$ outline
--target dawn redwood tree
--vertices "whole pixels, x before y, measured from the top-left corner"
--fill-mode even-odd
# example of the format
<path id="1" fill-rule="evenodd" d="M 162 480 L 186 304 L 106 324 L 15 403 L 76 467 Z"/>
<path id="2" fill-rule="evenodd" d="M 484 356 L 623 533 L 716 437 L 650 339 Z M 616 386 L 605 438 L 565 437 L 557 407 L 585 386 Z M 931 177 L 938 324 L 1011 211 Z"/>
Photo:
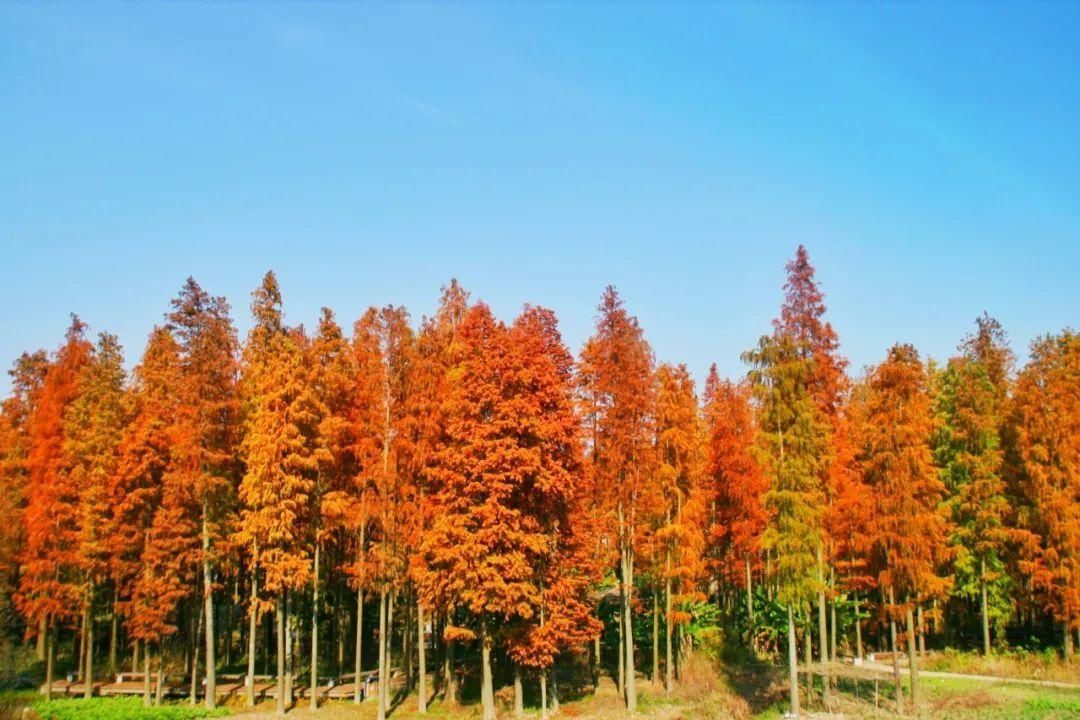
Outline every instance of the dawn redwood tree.
<path id="1" fill-rule="evenodd" d="M 1080 627 L 1080 470 L 1080 335 L 1067 328 L 1059 334 L 1041 337 L 1032 343 L 1029 361 L 1017 376 L 1010 418 L 1011 431 L 1014 435 L 1019 475 L 1018 482 L 1030 509 L 1022 521 L 1032 537 L 1021 568 L 1031 575 L 1034 587 L 1042 592 L 1048 608 L 1063 630 L 1063 650 L 1067 659 L 1073 656 L 1072 632 Z"/>
<path id="2" fill-rule="evenodd" d="M 44 631 L 46 639 L 46 697 L 51 698 L 54 660 L 55 631 L 74 619 L 82 599 L 78 577 L 79 491 L 69 475 L 64 453 L 64 416 L 69 406 L 77 399 L 81 378 L 91 361 L 92 346 L 85 338 L 85 324 L 74 315 L 65 340 L 46 370 L 27 428 L 25 542 L 21 565 L 22 569 L 16 602 L 31 631 Z"/>
<path id="3" fill-rule="evenodd" d="M 591 426 L 589 456 L 600 503 L 612 528 L 618 550 L 618 572 L 621 602 L 619 620 L 622 660 L 619 669 L 628 712 L 636 712 L 637 702 L 634 667 L 635 655 L 632 621 L 635 551 L 641 524 L 638 505 L 644 485 L 653 479 L 650 463 L 655 457 L 651 422 L 653 407 L 652 376 L 653 354 L 636 319 L 628 313 L 615 289 L 609 286 L 605 290 L 599 307 L 594 335 L 586 342 L 580 356 L 579 379 L 588 415 L 584 420 Z"/>
<path id="4" fill-rule="evenodd" d="M 951 542 L 955 549 L 956 591 L 965 596 L 979 598 L 983 653 L 989 655 L 992 625 L 1000 637 L 1012 611 L 1011 582 L 1005 565 L 1012 535 L 1008 526 L 1010 509 L 1003 477 L 1003 453 L 1001 434 L 1008 397 L 1008 381 L 1013 359 L 999 324 L 987 316 L 979 317 L 977 332 L 962 343 L 960 355 L 950 360 L 943 375 L 935 409 L 942 420 L 935 437 L 935 455 L 948 491 L 953 523 Z"/>
<path id="5" fill-rule="evenodd" d="M 543 538 L 543 545 L 529 548 L 537 603 L 531 610 L 531 616 L 519 618 L 507 639 L 509 653 L 515 664 L 515 707 L 522 708 L 521 667 L 533 669 L 540 674 L 542 713 L 548 712 L 548 676 L 559 652 L 580 650 L 596 637 L 602 628 L 592 611 L 589 595 L 598 572 L 593 560 L 591 515 L 586 511 L 590 495 L 582 470 L 579 418 L 576 414 L 572 355 L 563 343 L 555 313 L 545 308 L 526 306 L 509 329 L 509 349 L 515 356 L 509 389 L 515 408 L 515 441 L 523 451 L 535 454 L 522 468 L 522 484 L 507 501 L 525 528 L 532 525 Z"/>
<path id="6" fill-rule="evenodd" d="M 241 506 L 237 540 L 251 549 L 252 574 L 261 569 L 265 593 L 273 600 L 277 624 L 277 713 L 283 716 L 292 682 L 286 670 L 287 594 L 304 589 L 311 580 L 312 566 L 305 534 L 314 475 L 318 467 L 314 437 L 319 412 L 308 381 L 305 341 L 300 332 L 284 326 L 280 290 L 274 273 L 268 272 L 253 296 L 252 310 L 254 322 L 244 349 L 244 370 L 241 382 L 246 432 L 240 448 L 247 468 L 238 490 Z M 249 612 L 260 612 L 261 598 L 259 604 Z"/>
<path id="7" fill-rule="evenodd" d="M 180 382 L 179 349 L 168 329 L 157 327 L 151 333 L 140 363 L 133 371 L 133 383 L 127 393 L 125 412 L 128 418 L 117 451 L 117 467 L 110 493 L 113 510 L 109 523 L 110 574 L 123 607 L 128 638 L 143 645 L 145 673 L 144 699 L 149 705 L 149 646 L 176 631 L 170 619 L 176 603 L 185 593 L 180 581 L 183 566 L 173 556 L 190 555 L 190 549 L 182 546 L 183 535 L 165 536 L 174 530 L 168 526 L 171 510 L 164 510 L 164 488 L 171 461 L 170 453 L 177 414 L 177 400 Z M 160 545 L 156 550 L 149 547 L 151 536 Z M 173 492 L 170 497 L 173 507 L 179 507 Z M 163 517 L 155 527 L 155 520 L 160 512 Z"/>
<path id="8" fill-rule="evenodd" d="M 483 718 L 490 720 L 496 717 L 490 653 L 497 639 L 496 627 L 529 620 L 540 601 L 533 568 L 550 542 L 536 516 L 526 510 L 533 490 L 538 452 L 523 443 L 522 424 L 527 419 L 526 400 L 517 386 L 521 363 L 511 344 L 509 330 L 494 318 L 486 305 L 473 305 L 458 330 L 461 354 L 451 372 L 450 390 L 446 405 L 446 438 L 438 451 L 430 472 L 437 495 L 431 500 L 438 509 L 422 543 L 420 585 L 426 597 L 448 597 L 450 606 L 467 610 L 471 618 L 468 631 L 479 639 L 481 649 Z"/>
<path id="9" fill-rule="evenodd" d="M 411 373 L 415 351 L 415 340 L 405 308 L 389 306 L 382 309 L 370 308 L 355 325 L 353 341 L 357 378 L 358 427 L 356 456 L 360 475 L 370 484 L 374 511 L 372 517 L 373 544 L 369 551 L 370 579 L 378 588 L 380 597 L 379 662 L 379 700 L 377 716 L 382 720 L 390 710 L 390 673 L 395 601 L 408 579 L 408 529 L 416 510 L 416 490 L 411 469 L 413 458 L 409 434 L 404 431 Z"/>
<path id="10" fill-rule="evenodd" d="M 665 650 L 664 685 L 667 692 L 672 690 L 675 666 L 674 629 L 689 621 L 690 617 L 681 606 L 686 602 L 696 598 L 695 583 L 700 572 L 704 541 L 701 518 L 703 507 L 701 476 L 702 466 L 702 436 L 697 399 L 692 378 L 686 366 L 662 364 L 656 370 L 657 386 L 655 412 L 657 463 L 657 476 L 663 507 L 663 523 L 656 534 L 663 556 Z"/>
<path id="11" fill-rule="evenodd" d="M 79 378 L 77 396 L 65 411 L 62 428 L 64 438 L 62 450 L 68 478 L 77 494 L 76 560 L 80 587 L 78 607 L 82 614 L 84 680 L 84 695 L 88 698 L 93 695 L 95 601 L 99 590 L 109 579 L 109 562 L 116 549 L 110 542 L 112 499 L 110 492 L 117 475 L 118 450 L 126 422 L 125 402 L 125 374 L 121 347 L 116 336 L 102 332 L 92 353 L 90 362 Z"/>
<path id="12" fill-rule="evenodd" d="M 913 346 L 898 344 L 889 350 L 886 360 L 875 368 L 869 378 L 862 435 L 861 458 L 865 482 L 871 489 L 874 504 L 868 529 L 878 586 L 885 599 L 893 647 L 898 710 L 902 705 L 897 661 L 896 622 L 901 615 L 906 619 L 912 706 L 919 707 L 918 666 L 915 649 L 916 630 L 913 614 L 916 603 L 946 594 L 952 579 L 937 574 L 946 557 L 950 529 L 944 499 L 946 490 L 934 466 L 930 446 L 934 423 L 926 370 Z"/>
<path id="13" fill-rule="evenodd" d="M 351 451 L 354 441 L 351 431 L 355 396 L 355 373 L 350 347 L 331 310 L 323 307 L 316 334 L 308 351 L 311 389 L 319 412 L 315 452 L 318 465 L 311 505 L 310 541 L 313 547 L 313 591 L 311 645 L 311 687 L 317 687 L 319 654 L 320 568 L 324 545 L 331 542 L 342 530 L 348 514 L 350 477 L 355 471 Z M 310 693 L 312 710 L 318 707 L 317 693 Z M 253 674 L 253 650 L 250 668 Z"/>
<path id="14" fill-rule="evenodd" d="M 793 260 L 786 265 L 787 277 L 780 317 L 773 322 L 776 329 L 791 336 L 799 353 L 811 362 L 807 383 L 809 391 L 829 432 L 829 440 L 823 450 L 825 457 L 821 467 L 826 515 L 835 495 L 836 476 L 846 470 L 838 461 L 840 455 L 833 446 L 843 400 L 849 384 L 846 374 L 847 361 L 840 354 L 837 334 L 829 322 L 824 319 L 826 309 L 823 296 L 805 247 L 800 245 Z M 833 544 L 829 526 L 823 524 L 818 563 L 818 584 L 817 595 L 819 656 L 826 673 L 824 688 L 826 705 L 829 703 L 830 684 L 827 669 L 828 653 L 826 613 L 827 587 L 825 564 Z"/>
<path id="15" fill-rule="evenodd" d="M 33 413 L 49 362 L 44 350 L 33 353 L 23 353 L 15 362 L 9 373 L 11 377 L 11 395 L 0 404 L 0 516 L 8 520 L 0 526 L 0 633 L 8 636 L 10 642 L 15 642 L 20 630 L 19 616 L 12 602 L 18 587 L 20 558 L 25 542 L 24 514 L 27 477 L 27 455 L 29 447 L 29 419 Z M 37 660 L 44 660 L 44 633 L 38 633 Z"/>
<path id="16" fill-rule="evenodd" d="M 814 362 L 796 338 L 778 330 L 771 336 L 762 337 L 757 348 L 744 354 L 744 359 L 752 366 L 749 375 L 757 401 L 758 457 L 769 483 L 763 501 L 768 521 L 761 543 L 772 555 L 772 578 L 777 588 L 777 600 L 787 608 L 791 709 L 796 718 L 799 712 L 795 616 L 808 608 L 818 590 L 824 497 L 822 478 L 827 456 L 828 426 L 811 392 Z"/>
<path id="17" fill-rule="evenodd" d="M 403 430 L 411 443 L 417 507 L 409 530 L 410 576 L 417 591 L 418 643 L 419 667 L 426 667 L 423 621 L 425 612 L 434 612 L 433 627 L 437 628 L 440 624 L 450 629 L 450 636 L 439 637 L 442 653 L 443 677 L 441 682 L 444 702 L 454 705 L 457 701 L 452 615 L 455 609 L 450 597 L 426 594 L 425 590 L 430 584 L 424 582 L 423 544 L 425 535 L 439 509 L 434 500 L 437 488 L 432 475 L 437 451 L 445 441 L 446 407 L 450 386 L 450 370 L 459 354 L 458 331 L 469 308 L 469 295 L 453 278 L 442 290 L 438 308 L 434 316 L 423 320 L 417 335 Z M 421 671 L 418 689 L 418 711 L 426 712 L 426 677 Z"/>
<path id="18" fill-rule="evenodd" d="M 708 554 L 712 563 L 714 575 L 733 585 L 744 583 L 748 618 L 752 623 L 754 616 L 753 593 L 753 574 L 761 568 L 761 536 L 766 526 L 767 517 L 762 498 L 768 486 L 755 452 L 756 426 L 752 401 L 752 388 L 747 384 L 720 380 L 714 363 L 706 379 L 704 404 L 705 440 L 705 486 L 710 508 L 707 530 Z"/>
<path id="19" fill-rule="evenodd" d="M 167 326 L 177 340 L 180 350 L 181 385 L 178 422 L 186 427 L 177 433 L 178 442 L 172 449 L 174 469 L 193 490 L 191 513 L 197 519 L 200 547 L 198 562 L 201 567 L 206 671 L 206 707 L 216 706 L 216 672 L 214 616 L 214 569 L 218 560 L 215 546 L 223 537 L 234 499 L 237 470 L 236 453 L 239 431 L 239 400 L 237 391 L 238 341 L 229 313 L 229 305 L 223 297 L 212 297 L 189 277 L 178 296 L 171 303 L 172 310 L 167 316 Z"/>

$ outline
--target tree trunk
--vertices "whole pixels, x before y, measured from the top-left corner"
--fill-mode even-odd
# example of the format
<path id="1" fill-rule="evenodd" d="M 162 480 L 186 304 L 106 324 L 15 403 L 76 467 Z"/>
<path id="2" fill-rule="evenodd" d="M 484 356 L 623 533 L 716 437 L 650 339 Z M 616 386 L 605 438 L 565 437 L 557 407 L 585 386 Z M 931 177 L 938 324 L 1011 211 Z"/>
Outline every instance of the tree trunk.
<path id="1" fill-rule="evenodd" d="M 207 500 L 203 500 L 202 532 L 204 603 L 204 615 L 206 660 L 205 658 L 206 676 L 205 705 L 208 709 L 214 709 L 216 705 L 216 679 L 215 662 L 213 602 L 213 581 L 210 554 L 210 540 Z"/>
<path id="2" fill-rule="evenodd" d="M 916 626 L 918 634 L 918 649 L 920 656 L 925 656 L 926 652 L 926 633 L 924 621 L 922 603 L 917 604 Z"/>
<path id="3" fill-rule="evenodd" d="M 541 704 L 541 720 L 547 720 L 548 716 L 547 685 L 547 669 L 543 669 L 540 674 Z"/>
<path id="4" fill-rule="evenodd" d="M 857 658 L 861 661 L 863 658 L 863 645 L 861 627 L 861 619 L 859 616 L 861 611 L 860 604 L 857 593 L 853 593 L 853 600 L 855 615 L 856 647 Z"/>
<path id="5" fill-rule="evenodd" d="M 829 604 L 830 612 L 830 661 L 836 664 L 838 656 L 838 650 L 837 645 L 838 641 L 837 604 L 835 597 Z M 834 569 L 830 568 L 830 584 L 835 588 L 835 573 Z"/>
<path id="6" fill-rule="evenodd" d="M 281 592 L 277 600 L 275 613 L 276 617 L 277 634 L 276 643 L 277 647 L 276 710 L 277 716 L 284 716 L 286 708 L 285 691 L 285 681 L 286 669 L 285 665 L 286 651 L 285 592 Z"/>
<path id="7" fill-rule="evenodd" d="M 515 717 L 522 717 L 524 714 L 523 691 L 520 665 L 516 663 L 514 665 L 513 683 L 514 691 L 514 713 Z"/>
<path id="8" fill-rule="evenodd" d="M 354 693 L 353 698 L 354 704 L 359 704 L 362 699 L 362 686 L 361 682 L 362 664 L 362 639 L 363 617 L 363 590 L 360 586 L 357 591 L 357 607 L 356 628 L 354 665 L 355 669 L 354 686 Z"/>
<path id="9" fill-rule="evenodd" d="M 310 683 L 309 693 L 310 697 L 310 708 L 315 711 L 318 707 L 318 650 L 319 628 L 318 624 L 319 608 L 319 577 L 321 544 L 316 541 L 313 565 L 314 572 L 313 581 L 313 600 L 311 618 L 311 638 Z"/>
<path id="10" fill-rule="evenodd" d="M 808 617 L 804 630 L 804 664 L 806 667 L 807 689 L 807 696 L 806 700 L 808 708 L 813 703 L 814 691 L 813 668 L 812 639 L 813 632 L 812 627 L 812 619 Z"/>
<path id="11" fill-rule="evenodd" d="M 794 621 L 794 617 L 790 604 L 787 609 L 788 619 L 788 652 L 791 714 L 794 718 L 798 718 L 800 713 L 799 700 L 798 680 L 797 657 L 797 642 Z"/>
<path id="12" fill-rule="evenodd" d="M 256 644 L 258 625 L 258 619 L 256 608 L 258 595 L 257 566 L 253 564 L 251 576 L 251 588 L 249 610 L 249 615 L 246 693 L 249 707 L 254 707 L 255 703 L 254 681 L 256 661 Z"/>
<path id="13" fill-rule="evenodd" d="M 55 651 L 54 647 L 55 641 L 51 623 L 45 620 L 45 642 L 46 668 L 45 696 L 47 701 L 52 700 L 53 692 L 53 682 L 55 658 Z"/>
<path id="14" fill-rule="evenodd" d="M 389 680 L 387 665 L 387 610 L 388 602 L 387 591 L 384 584 L 380 592 L 379 623 L 378 683 L 377 704 L 377 720 L 385 720 L 386 712 L 385 698 L 386 694 L 385 690 Z"/>
<path id="15" fill-rule="evenodd" d="M 624 638 L 625 642 L 626 686 L 626 705 L 628 712 L 632 713 L 636 712 L 637 704 L 635 673 L 634 642 L 632 628 L 633 561 L 632 548 L 626 547 L 623 552 L 624 561 L 623 580 L 624 589 L 623 596 L 623 610 L 625 629 Z"/>
<path id="16" fill-rule="evenodd" d="M 620 608 L 617 614 L 618 646 L 617 673 L 617 689 L 621 698 L 625 698 L 625 643 L 623 638 L 624 632 L 624 618 L 620 605 Z"/>
<path id="17" fill-rule="evenodd" d="M 665 619 L 664 623 L 665 631 L 665 671 L 664 686 L 667 693 L 672 692 L 673 682 L 674 665 L 673 646 L 673 637 L 671 620 L 672 614 L 672 591 L 670 575 L 665 582 Z"/>
<path id="18" fill-rule="evenodd" d="M 132 658 L 131 669 L 132 673 L 138 672 L 140 664 L 140 652 L 141 640 L 135 639 L 132 645 Z"/>
<path id="19" fill-rule="evenodd" d="M 386 653 L 385 651 L 386 673 L 387 681 L 384 689 L 382 689 L 384 708 L 387 715 L 391 709 L 392 658 L 393 654 L 393 628 L 394 614 L 395 594 L 392 588 L 388 591 L 387 612 Z"/>
<path id="20" fill-rule="evenodd" d="M 983 650 L 983 654 L 987 656 L 990 654 L 991 643 L 990 642 L 990 628 L 988 614 L 988 603 L 987 592 L 985 559 L 981 559 L 980 564 L 980 590 L 981 612 L 982 628 Z"/>
<path id="21" fill-rule="evenodd" d="M 84 698 L 90 698 L 93 694 L 93 685 L 94 681 L 93 672 L 93 615 L 91 606 L 89 604 L 84 611 L 83 624 L 86 635 L 85 666 L 84 683 Z"/>
<path id="22" fill-rule="evenodd" d="M 118 596 L 118 590 L 114 587 L 112 604 L 111 609 L 111 624 L 108 668 L 110 674 L 115 674 L 116 670 L 118 635 L 118 619 L 117 606 L 119 601 Z"/>
<path id="23" fill-rule="evenodd" d="M 492 641 L 488 629 L 486 617 L 481 620 L 482 677 L 482 696 L 483 720 L 496 720 L 491 662 L 491 651 Z"/>
<path id="24" fill-rule="evenodd" d="M 157 670 L 155 692 L 155 698 L 154 703 L 156 707 L 162 704 L 164 689 L 163 685 L 164 681 L 163 665 L 164 657 L 164 648 L 159 645 L 157 659 Z"/>
<path id="25" fill-rule="evenodd" d="M 418 675 L 418 713 L 426 713 L 427 705 L 426 646 L 426 638 L 423 606 L 417 598 L 416 612 L 417 624 L 417 633 Z"/>
<path id="26" fill-rule="evenodd" d="M 919 686 L 918 660 L 916 650 L 916 629 L 914 621 L 913 612 L 909 603 L 906 609 L 906 621 L 908 628 L 908 640 L 911 704 L 917 716 L 920 701 Z"/>
<path id="27" fill-rule="evenodd" d="M 659 593 L 654 591 L 652 641 L 652 657 L 653 665 L 651 678 L 654 685 L 660 685 L 659 648 L 659 626 L 660 622 L 659 599 Z"/>
<path id="28" fill-rule="evenodd" d="M 288 708 L 293 707 L 294 665 L 293 622 L 293 606 L 291 591 L 285 590 L 285 632 L 284 636 L 285 644 L 285 701 Z"/>
<path id="29" fill-rule="evenodd" d="M 455 658 L 455 642 L 451 640 L 446 642 L 445 648 L 444 667 L 445 679 L 444 702 L 452 706 L 457 704 L 457 683 L 454 666 Z"/>
<path id="30" fill-rule="evenodd" d="M 143 686 L 143 706 L 151 706 L 151 662 L 150 658 L 149 647 L 147 647 L 144 657 Z"/>
<path id="31" fill-rule="evenodd" d="M 745 559 L 746 587 L 746 600 L 749 624 L 752 627 L 754 619 L 754 611 L 752 585 L 752 577 L 750 556 L 748 554 Z M 752 630 L 748 628 L 748 632 L 752 634 Z"/>
<path id="32" fill-rule="evenodd" d="M 892 653 L 893 674 L 895 690 L 896 710 L 897 714 L 902 714 L 903 710 L 902 690 L 899 663 L 899 650 L 897 639 L 896 621 L 893 612 L 894 612 L 895 600 L 893 589 L 890 587 L 888 591 L 889 601 L 889 620 L 890 638 Z"/>
<path id="33" fill-rule="evenodd" d="M 198 696 L 198 670 L 200 653 L 199 644 L 199 635 L 202 628 L 203 614 L 196 609 L 198 617 L 197 617 L 193 639 L 193 649 L 191 657 L 191 666 L 190 695 L 189 700 L 191 704 L 196 704 Z"/>
<path id="34" fill-rule="evenodd" d="M 818 633 L 819 655 L 823 685 L 823 693 L 822 698 L 827 712 L 831 711 L 831 685 L 829 669 L 829 654 L 825 581 L 823 546 L 819 544 L 817 549 L 818 579 L 819 586 L 818 593 Z"/>
<path id="35" fill-rule="evenodd" d="M 47 640 L 46 636 L 48 631 L 46 618 L 42 617 L 38 623 L 38 630 L 35 655 L 36 659 L 42 662 L 46 661 L 47 644 Z"/>
<path id="36" fill-rule="evenodd" d="M 595 694 L 599 688 L 599 680 L 601 668 L 601 641 L 599 633 L 594 639 L 593 644 L 593 666 L 592 670 L 593 680 L 593 693 Z"/>

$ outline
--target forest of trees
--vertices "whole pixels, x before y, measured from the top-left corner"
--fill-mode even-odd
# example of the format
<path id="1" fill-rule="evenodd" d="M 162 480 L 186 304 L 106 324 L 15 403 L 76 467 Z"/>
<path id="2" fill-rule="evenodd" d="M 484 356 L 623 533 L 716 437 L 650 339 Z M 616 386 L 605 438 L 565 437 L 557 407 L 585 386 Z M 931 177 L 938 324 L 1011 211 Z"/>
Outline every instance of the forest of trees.
<path id="1" fill-rule="evenodd" d="M 117 336 L 91 333 L 76 316 L 57 350 L 28 352 L 16 359 L 0 421 L 0 632 L 12 643 L 33 643 L 51 686 L 61 654 L 90 687 L 94 674 L 130 668 L 144 673 L 145 702 L 161 701 L 150 680 L 164 671 L 190 677 L 191 691 L 212 708 L 218 671 L 274 675 L 279 713 L 291 706 L 294 685 L 378 669 L 378 720 L 392 711 L 395 681 L 417 691 L 420 712 L 436 691 L 449 702 L 478 697 L 485 720 L 496 717 L 495 689 L 512 685 L 517 709 L 529 687 L 547 712 L 568 684 L 612 675 L 629 711 L 636 709 L 640 681 L 671 690 L 689 653 L 716 627 L 726 639 L 791 666 L 792 707 L 798 710 L 798 666 L 809 661 L 828 680 L 828 659 L 890 651 L 899 692 L 898 648 L 910 658 L 910 692 L 897 704 L 919 704 L 918 657 L 928 647 L 970 647 L 986 654 L 1008 645 L 1055 646 L 1070 660 L 1080 636 L 1080 337 L 1069 329 L 1034 340 L 1026 364 L 1018 368 L 1001 324 L 983 314 L 947 361 L 932 362 L 907 343 L 892 346 L 877 365 L 851 373 L 804 247 L 797 248 L 773 327 L 743 354 L 747 375 L 724 380 L 712 366 L 699 397 L 687 366 L 657 363 L 642 327 L 610 286 L 602 293 L 593 334 L 575 356 L 562 340 L 554 312 L 528 304 L 508 323 L 451 280 L 434 314 L 415 323 L 403 307 L 370 308 L 347 333 L 327 308 L 313 329 L 285 324 L 280 289 L 272 271 L 251 295 L 251 330 L 240 339 L 227 301 L 188 279 L 129 372 Z"/>

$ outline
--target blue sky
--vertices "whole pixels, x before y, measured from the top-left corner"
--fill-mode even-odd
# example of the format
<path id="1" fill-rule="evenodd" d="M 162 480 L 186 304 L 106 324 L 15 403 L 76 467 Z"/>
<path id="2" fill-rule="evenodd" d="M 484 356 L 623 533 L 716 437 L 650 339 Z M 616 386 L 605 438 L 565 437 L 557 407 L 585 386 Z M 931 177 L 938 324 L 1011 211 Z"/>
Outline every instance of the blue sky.
<path id="1" fill-rule="evenodd" d="M 639 317 L 661 361 L 685 361 L 700 379 L 713 360 L 729 376 L 745 371 L 738 358 L 768 327 L 780 300 L 784 264 L 800 242 L 808 246 L 844 348 L 855 368 L 879 360 L 890 343 L 904 340 L 937 357 L 947 357 L 984 309 L 1001 319 L 1021 354 L 1032 337 L 1077 323 L 1080 212 L 1080 6 L 1063 3 L 487 3 L 378 5 L 373 3 L 182 3 L 112 4 L 0 4 L 0 363 L 6 366 L 24 349 L 57 346 L 73 310 L 97 330 L 118 332 L 132 361 L 187 275 L 230 299 L 240 328 L 247 328 L 249 294 L 268 267 L 279 273 L 290 322 L 311 324 L 326 304 L 348 325 L 370 304 L 405 304 L 416 318 L 433 310 L 440 286 L 452 275 L 507 319 L 526 301 L 553 307 L 575 352 L 588 334 L 603 285 L 614 283 Z"/>

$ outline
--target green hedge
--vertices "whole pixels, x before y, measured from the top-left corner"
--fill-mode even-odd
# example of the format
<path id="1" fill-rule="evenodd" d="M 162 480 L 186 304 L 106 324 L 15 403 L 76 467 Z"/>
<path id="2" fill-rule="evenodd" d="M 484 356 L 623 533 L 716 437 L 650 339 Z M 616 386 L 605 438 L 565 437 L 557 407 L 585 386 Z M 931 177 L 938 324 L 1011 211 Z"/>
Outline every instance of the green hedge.
<path id="1" fill-rule="evenodd" d="M 228 715 L 229 711 L 224 708 L 209 710 L 201 706 L 181 705 L 164 705 L 156 707 L 144 707 L 141 697 L 123 697 L 117 698 L 65 699 L 35 702 L 34 709 L 42 720 L 195 720 L 199 718 L 220 717 Z"/>

